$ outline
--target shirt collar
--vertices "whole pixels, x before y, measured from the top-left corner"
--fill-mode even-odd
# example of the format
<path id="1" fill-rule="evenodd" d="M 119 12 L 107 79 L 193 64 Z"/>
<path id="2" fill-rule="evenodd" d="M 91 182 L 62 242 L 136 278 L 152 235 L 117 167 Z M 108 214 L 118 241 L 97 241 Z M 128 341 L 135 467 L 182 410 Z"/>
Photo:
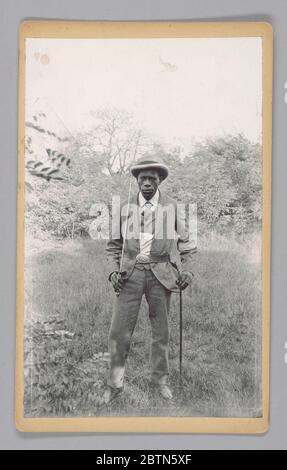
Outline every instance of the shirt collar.
<path id="1" fill-rule="evenodd" d="M 155 207 L 157 206 L 159 198 L 159 191 L 158 188 L 155 194 L 148 202 L 149 202 Z M 146 204 L 147 201 L 143 196 L 141 192 L 139 194 L 139 206 L 142 207 Z"/>

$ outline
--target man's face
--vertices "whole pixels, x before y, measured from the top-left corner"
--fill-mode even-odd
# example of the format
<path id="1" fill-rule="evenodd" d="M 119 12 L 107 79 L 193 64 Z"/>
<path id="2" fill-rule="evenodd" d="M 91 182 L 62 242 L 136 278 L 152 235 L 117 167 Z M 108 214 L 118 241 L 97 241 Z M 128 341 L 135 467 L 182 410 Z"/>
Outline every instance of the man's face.
<path id="1" fill-rule="evenodd" d="M 153 170 L 143 170 L 145 171 L 141 171 L 138 175 L 137 181 L 138 183 L 139 189 L 146 200 L 150 200 L 154 195 L 156 192 L 161 181 L 158 172 Z"/>

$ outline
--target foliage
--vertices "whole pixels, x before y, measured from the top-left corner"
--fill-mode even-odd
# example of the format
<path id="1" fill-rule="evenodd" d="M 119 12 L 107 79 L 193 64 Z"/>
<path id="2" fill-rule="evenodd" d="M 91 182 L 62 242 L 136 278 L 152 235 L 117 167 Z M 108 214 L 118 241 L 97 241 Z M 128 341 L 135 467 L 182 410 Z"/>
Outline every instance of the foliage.
<path id="1" fill-rule="evenodd" d="M 194 150 L 187 156 L 181 156 L 179 148 L 176 152 L 166 154 L 160 146 L 157 150 L 157 154 L 163 158 L 170 167 L 170 175 L 166 183 L 166 188 L 177 200 L 187 203 L 197 203 L 198 218 L 206 225 L 223 232 L 228 229 L 241 235 L 252 232 L 260 227 L 261 219 L 262 176 L 261 169 L 262 154 L 260 145 L 251 143 L 242 134 L 234 136 L 227 136 L 226 138 L 208 139 L 204 142 L 196 146 Z"/>
<path id="2" fill-rule="evenodd" d="M 163 187 L 172 197 L 187 204 L 196 203 L 200 223 L 221 233 L 228 232 L 239 234 L 241 238 L 259 228 L 261 223 L 262 173 L 262 153 L 260 145 L 252 143 L 241 134 L 219 138 L 207 139 L 194 147 L 189 153 L 179 148 L 167 149 L 159 143 L 153 142 L 136 126 L 131 116 L 123 111 L 113 110 L 101 110 L 93 113 L 95 123 L 89 132 L 76 134 L 69 138 L 60 138 L 53 132 L 53 142 L 44 140 L 37 126 L 33 127 L 33 135 L 27 135 L 26 156 L 27 165 L 26 192 L 27 227 L 36 234 L 37 230 L 59 238 L 73 238 L 77 236 L 87 236 L 90 219 L 90 208 L 95 203 L 110 203 L 112 195 L 119 195 L 123 198 L 127 197 L 129 182 L 129 168 L 133 161 L 145 152 L 161 157 L 170 168 L 169 178 L 163 183 Z M 137 183 L 133 180 L 133 191 Z"/>
<path id="3" fill-rule="evenodd" d="M 65 323 L 63 319 L 56 317 L 52 317 L 43 322 L 36 320 L 27 322 L 25 326 L 25 335 L 27 339 L 25 345 L 25 380 L 27 385 L 24 404 L 26 412 L 30 415 L 44 416 L 55 415 L 59 416 L 63 415 L 76 414 L 79 409 L 83 410 L 88 402 L 94 401 L 93 405 L 96 409 L 100 404 L 100 397 L 99 390 L 103 388 L 105 372 L 109 358 L 107 353 L 96 353 L 89 359 L 80 361 L 76 355 L 72 343 L 76 341 L 75 334 L 64 329 Z"/>
<path id="4" fill-rule="evenodd" d="M 89 113 L 94 117 L 95 123 L 90 132 L 82 137 L 85 141 L 86 147 L 92 150 L 96 158 L 98 158 L 103 161 L 107 172 L 110 176 L 117 175 L 123 175 L 127 173 L 131 164 L 141 155 L 147 151 L 150 144 L 147 137 L 144 132 L 136 127 L 132 115 L 123 110 L 112 109 L 102 109 L 95 112 Z"/>

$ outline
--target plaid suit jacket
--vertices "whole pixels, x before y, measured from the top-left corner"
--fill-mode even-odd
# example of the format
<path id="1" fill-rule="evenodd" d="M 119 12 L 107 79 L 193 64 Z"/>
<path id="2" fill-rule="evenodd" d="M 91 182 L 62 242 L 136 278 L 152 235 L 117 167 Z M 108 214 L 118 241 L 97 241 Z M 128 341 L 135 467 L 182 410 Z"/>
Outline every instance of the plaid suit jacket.
<path id="1" fill-rule="evenodd" d="M 179 290 L 176 284 L 178 278 L 181 271 L 185 271 L 193 274 L 194 255 L 197 251 L 196 238 L 186 227 L 183 210 L 179 210 L 177 202 L 173 199 L 160 191 L 158 204 L 155 214 L 155 231 L 150 254 L 152 260 L 150 265 L 152 271 L 158 280 L 169 290 L 175 292 Z M 131 196 L 129 206 L 126 201 L 120 205 L 118 216 L 113 218 L 113 227 L 112 234 L 107 244 L 106 250 L 109 269 L 110 273 L 120 270 L 120 263 L 123 246 L 123 239 L 125 238 L 123 258 L 121 271 L 124 278 L 128 279 L 134 268 L 137 255 L 140 251 L 138 215 L 139 214 L 138 195 Z M 159 260 L 164 258 L 164 262 L 154 262 L 155 259 Z"/>

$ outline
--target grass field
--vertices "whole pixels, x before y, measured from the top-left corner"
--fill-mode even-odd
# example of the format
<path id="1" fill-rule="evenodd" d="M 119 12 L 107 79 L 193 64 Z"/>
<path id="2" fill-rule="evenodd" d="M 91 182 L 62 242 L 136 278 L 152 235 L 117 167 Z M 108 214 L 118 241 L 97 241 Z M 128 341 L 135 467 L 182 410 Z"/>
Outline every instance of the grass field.
<path id="1" fill-rule="evenodd" d="M 168 405 L 155 395 L 149 384 L 149 349 L 151 336 L 145 300 L 143 302 L 128 361 L 125 385 L 125 394 L 110 407 L 100 408 L 99 401 L 108 371 L 107 341 L 114 295 L 108 282 L 103 243 L 90 240 L 80 240 L 62 243 L 58 246 L 44 245 L 26 260 L 25 357 L 25 416 L 145 415 L 190 416 L 261 416 L 260 362 L 261 350 L 261 282 L 260 259 L 253 254 L 254 241 L 241 246 L 234 241 L 215 237 L 201 240 L 194 270 L 196 275 L 192 289 L 188 288 L 183 294 L 184 310 L 184 354 L 182 383 L 179 383 L 179 347 L 178 296 L 173 294 L 170 316 L 170 383 L 174 393 L 174 402 Z"/>

